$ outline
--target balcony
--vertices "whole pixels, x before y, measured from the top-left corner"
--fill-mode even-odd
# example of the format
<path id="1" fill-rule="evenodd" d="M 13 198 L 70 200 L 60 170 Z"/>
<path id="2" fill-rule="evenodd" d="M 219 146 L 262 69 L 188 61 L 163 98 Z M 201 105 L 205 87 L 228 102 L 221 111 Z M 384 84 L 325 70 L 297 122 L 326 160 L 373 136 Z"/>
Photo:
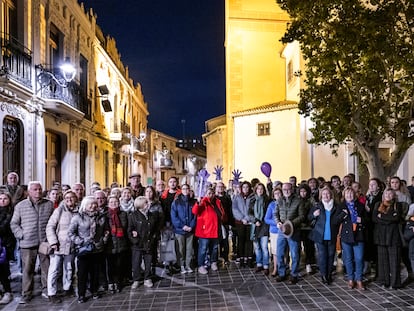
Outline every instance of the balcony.
<path id="1" fill-rule="evenodd" d="M 114 119 L 112 123 L 111 123 L 109 136 L 111 141 L 120 142 L 124 144 L 129 144 L 130 142 L 130 125 L 123 120 L 121 119 Z"/>
<path id="2" fill-rule="evenodd" d="M 38 74 L 37 78 L 40 87 L 37 91 L 37 95 L 41 97 L 44 101 L 44 107 L 45 109 L 62 118 L 70 120 L 81 120 L 84 118 L 91 120 L 91 101 L 87 98 L 79 84 L 73 81 L 64 86 L 58 83 L 54 79 L 50 79 L 44 82 L 40 74 Z M 56 77 L 62 75 L 56 70 L 55 72 L 42 69 L 44 72 L 52 74 Z"/>
<path id="3" fill-rule="evenodd" d="M 1 63 L 0 76 L 8 82 L 10 87 L 17 91 L 21 91 L 23 85 L 28 90 L 32 90 L 32 52 L 14 38 L 8 35 L 3 33 L 0 38 L 1 52 Z"/>

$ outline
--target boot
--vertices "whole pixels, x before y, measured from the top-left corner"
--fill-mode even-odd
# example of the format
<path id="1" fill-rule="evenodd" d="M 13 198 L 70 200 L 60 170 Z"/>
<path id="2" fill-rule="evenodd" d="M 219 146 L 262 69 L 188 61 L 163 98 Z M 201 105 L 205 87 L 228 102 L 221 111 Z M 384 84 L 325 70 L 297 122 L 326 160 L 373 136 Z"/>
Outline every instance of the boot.
<path id="1" fill-rule="evenodd" d="M 366 290 L 365 286 L 362 281 L 357 281 L 356 284 L 357 282 L 356 288 L 359 290 Z"/>

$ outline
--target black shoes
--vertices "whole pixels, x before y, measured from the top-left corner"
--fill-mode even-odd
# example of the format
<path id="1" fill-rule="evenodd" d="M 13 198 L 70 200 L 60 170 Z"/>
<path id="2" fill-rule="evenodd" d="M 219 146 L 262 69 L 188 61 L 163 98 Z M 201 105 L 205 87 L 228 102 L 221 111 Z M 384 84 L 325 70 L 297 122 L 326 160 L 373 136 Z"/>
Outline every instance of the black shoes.
<path id="1" fill-rule="evenodd" d="M 54 304 L 57 304 L 62 302 L 61 298 L 57 297 L 59 296 L 53 295 L 51 296 L 49 296 L 49 301 Z"/>
<path id="2" fill-rule="evenodd" d="M 278 275 L 277 277 L 276 275 L 276 282 L 282 282 L 286 280 L 286 276 L 282 276 Z"/>
<path id="3" fill-rule="evenodd" d="M 290 277 L 289 282 L 289 284 L 293 285 L 298 283 L 298 277 L 292 277 L 294 276 Z"/>

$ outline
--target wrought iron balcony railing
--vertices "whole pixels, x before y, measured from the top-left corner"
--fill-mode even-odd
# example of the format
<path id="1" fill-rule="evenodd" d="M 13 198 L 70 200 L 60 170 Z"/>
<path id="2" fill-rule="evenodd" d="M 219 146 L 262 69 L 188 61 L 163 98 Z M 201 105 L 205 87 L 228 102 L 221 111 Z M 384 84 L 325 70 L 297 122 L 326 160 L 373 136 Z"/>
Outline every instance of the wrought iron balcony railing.
<path id="1" fill-rule="evenodd" d="M 18 40 L 7 34 L 2 33 L 0 38 L 1 52 L 1 65 L 0 74 L 12 79 L 20 83 L 29 88 L 33 87 L 32 86 L 32 52 L 22 44 Z"/>

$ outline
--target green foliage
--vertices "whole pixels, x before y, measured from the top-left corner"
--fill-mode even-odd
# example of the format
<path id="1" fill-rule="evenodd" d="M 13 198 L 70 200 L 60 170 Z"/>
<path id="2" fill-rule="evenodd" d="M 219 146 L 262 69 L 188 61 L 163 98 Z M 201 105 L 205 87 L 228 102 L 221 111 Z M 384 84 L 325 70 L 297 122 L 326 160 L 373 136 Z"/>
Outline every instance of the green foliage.
<path id="1" fill-rule="evenodd" d="M 406 136 L 409 130 L 408 123 L 413 117 L 414 55 L 414 1 L 410 0 L 315 0 L 311 1 L 295 0 L 277 0 L 276 2 L 291 15 L 292 21 L 281 41 L 286 43 L 298 40 L 307 66 L 305 74 L 306 89 L 301 90 L 299 107 L 300 113 L 311 118 L 314 123 L 312 144 L 329 144 L 334 147 L 348 139 L 352 139 L 366 162 L 371 175 L 379 176 L 395 173 L 406 151 L 414 141 Z M 396 146 L 393 155 L 387 163 L 374 163 L 378 158 L 378 145 L 382 139 L 392 139 Z M 375 171 L 371 166 L 383 166 L 384 172 Z"/>

